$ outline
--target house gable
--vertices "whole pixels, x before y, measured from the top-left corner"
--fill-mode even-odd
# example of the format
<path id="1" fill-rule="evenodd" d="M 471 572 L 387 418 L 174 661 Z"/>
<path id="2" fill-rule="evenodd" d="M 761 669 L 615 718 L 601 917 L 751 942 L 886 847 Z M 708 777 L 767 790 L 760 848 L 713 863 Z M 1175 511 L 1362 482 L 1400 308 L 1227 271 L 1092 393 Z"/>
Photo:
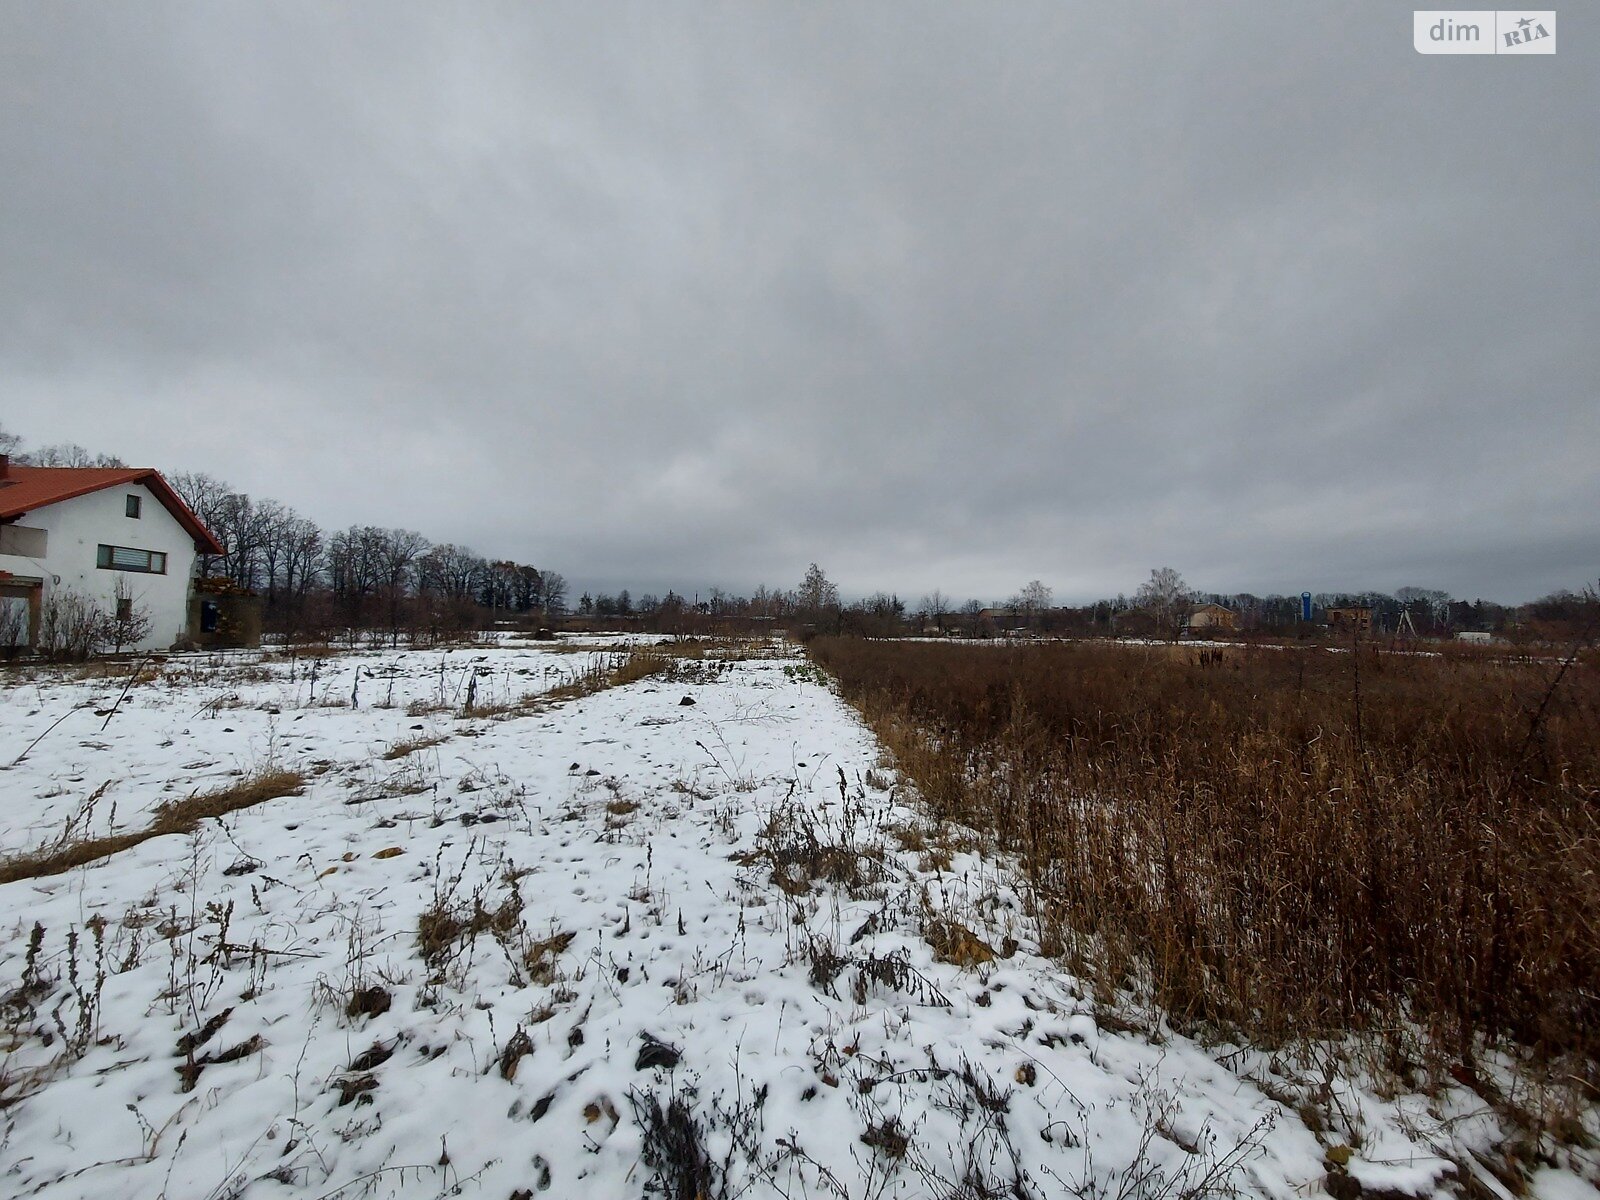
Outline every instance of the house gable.
<path id="1" fill-rule="evenodd" d="M 150 468 L 57 468 L 14 465 L 0 456 L 0 523 L 8 523 L 47 507 L 110 488 L 144 488 L 192 537 L 195 551 L 221 556 L 226 551 L 214 534 L 206 528 L 159 473 Z"/>

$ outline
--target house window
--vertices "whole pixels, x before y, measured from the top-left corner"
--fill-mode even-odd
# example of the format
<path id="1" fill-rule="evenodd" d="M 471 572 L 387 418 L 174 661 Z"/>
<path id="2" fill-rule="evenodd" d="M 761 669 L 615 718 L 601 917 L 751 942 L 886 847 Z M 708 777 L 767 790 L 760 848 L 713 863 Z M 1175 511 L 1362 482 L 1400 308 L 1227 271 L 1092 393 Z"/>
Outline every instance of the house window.
<path id="1" fill-rule="evenodd" d="M 165 553 L 102 544 L 98 546 L 97 566 L 104 569 L 163 574 L 167 571 Z"/>
<path id="2" fill-rule="evenodd" d="M 128 494 L 125 499 L 125 513 L 128 518 L 140 518 L 141 514 L 141 510 L 142 498 L 135 494 Z"/>
<path id="3" fill-rule="evenodd" d="M 125 597 L 118 597 L 116 603 L 116 620 L 120 622 L 126 622 L 131 620 L 133 602 L 131 598 Z"/>

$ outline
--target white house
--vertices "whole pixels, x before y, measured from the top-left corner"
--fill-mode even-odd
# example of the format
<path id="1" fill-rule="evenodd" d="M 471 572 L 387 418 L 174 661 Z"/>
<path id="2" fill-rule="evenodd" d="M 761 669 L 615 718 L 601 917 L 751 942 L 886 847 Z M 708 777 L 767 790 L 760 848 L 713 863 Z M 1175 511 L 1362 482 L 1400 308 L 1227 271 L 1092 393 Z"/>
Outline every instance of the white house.
<path id="1" fill-rule="evenodd" d="M 225 549 L 154 469 L 63 468 L 14 465 L 0 454 L 0 642 L 36 644 L 42 611 L 52 596 L 74 593 L 93 600 L 110 612 L 132 605 L 150 616 L 150 634 L 133 649 L 168 648 L 187 634 L 189 603 L 197 553 L 222 554 Z"/>

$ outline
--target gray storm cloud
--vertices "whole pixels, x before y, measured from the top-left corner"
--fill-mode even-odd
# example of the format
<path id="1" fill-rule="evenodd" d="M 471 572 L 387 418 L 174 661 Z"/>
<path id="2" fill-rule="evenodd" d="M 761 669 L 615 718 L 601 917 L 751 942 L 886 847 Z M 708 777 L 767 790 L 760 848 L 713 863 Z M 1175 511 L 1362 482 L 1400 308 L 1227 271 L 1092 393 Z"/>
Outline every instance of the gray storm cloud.
<path id="1" fill-rule="evenodd" d="M 1594 223 L 1600 187 L 1600 35 L 1571 19 L 1552 58 L 1420 57 L 1411 48 L 1411 13 L 1388 4 L 850 5 L 38 4 L 0 0 L 0 423 L 35 443 L 71 440 L 145 464 L 208 471 L 333 526 L 377 521 L 559 569 L 581 587 L 791 586 L 815 558 L 845 587 L 998 597 L 1039 576 L 1065 600 L 1134 589 L 1152 565 L 1171 563 L 1203 589 L 1391 588 L 1408 582 L 1514 601 L 1600 573 L 1600 279 Z"/>

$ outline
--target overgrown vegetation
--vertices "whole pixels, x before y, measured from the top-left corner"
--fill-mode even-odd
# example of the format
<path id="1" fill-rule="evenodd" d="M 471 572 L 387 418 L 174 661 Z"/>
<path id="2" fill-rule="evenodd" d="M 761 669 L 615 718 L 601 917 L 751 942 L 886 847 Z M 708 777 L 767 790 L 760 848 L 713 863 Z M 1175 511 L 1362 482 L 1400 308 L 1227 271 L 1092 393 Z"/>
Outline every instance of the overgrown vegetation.
<path id="1" fill-rule="evenodd" d="M 1402 1073 L 1423 1067 L 1487 1089 L 1475 1066 L 1485 1045 L 1511 1047 L 1591 1099 L 1600 1083 L 1600 675 L 1579 663 L 1555 682 L 1552 665 L 1358 651 L 1235 649 L 1205 657 L 1187 648 L 1062 644 L 1006 649 L 820 639 L 811 648 L 887 743 L 939 818 L 985 829 L 1018 855 L 1036 889 L 1044 943 L 1109 994 L 1133 986 L 1189 1028 L 1206 1025 L 1269 1040 L 1353 1032 L 1368 1034 Z"/>
<path id="2" fill-rule="evenodd" d="M 540 698 L 551 702 L 584 697 L 612 687 L 622 686 L 655 675 L 670 675 L 678 665 L 679 658 L 655 648 L 647 647 L 621 653 L 597 657 L 588 669 L 578 673 L 568 682 L 551 689 Z"/>

